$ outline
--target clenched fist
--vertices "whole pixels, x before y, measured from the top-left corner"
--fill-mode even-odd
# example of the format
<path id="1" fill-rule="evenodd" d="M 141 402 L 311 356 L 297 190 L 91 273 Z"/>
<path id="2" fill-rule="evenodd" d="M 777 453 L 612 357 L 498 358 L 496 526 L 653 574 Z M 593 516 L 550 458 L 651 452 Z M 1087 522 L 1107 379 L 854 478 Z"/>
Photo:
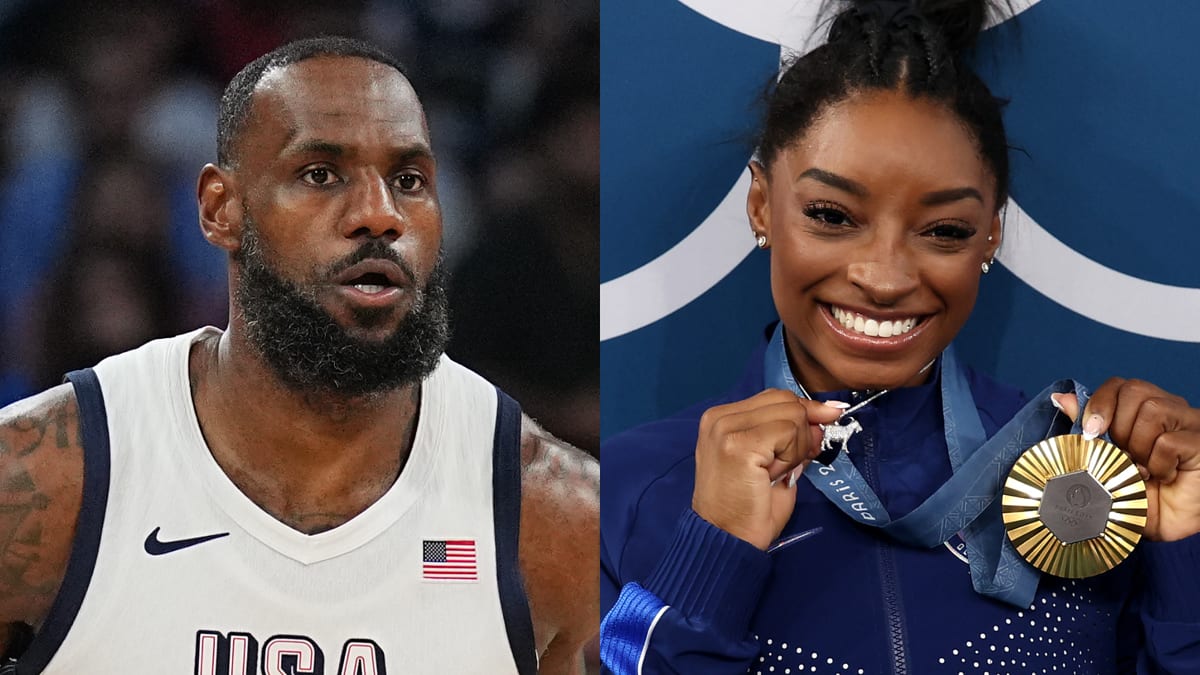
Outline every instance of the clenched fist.
<path id="1" fill-rule="evenodd" d="M 696 478 L 692 505 L 697 514 L 714 525 L 764 550 L 777 538 L 790 517 L 795 504 L 795 480 L 820 450 L 822 431 L 817 425 L 833 423 L 842 413 L 833 402 L 827 404 L 800 398 L 788 391 L 770 389 L 748 399 L 711 408 L 701 417 L 696 450 Z"/>

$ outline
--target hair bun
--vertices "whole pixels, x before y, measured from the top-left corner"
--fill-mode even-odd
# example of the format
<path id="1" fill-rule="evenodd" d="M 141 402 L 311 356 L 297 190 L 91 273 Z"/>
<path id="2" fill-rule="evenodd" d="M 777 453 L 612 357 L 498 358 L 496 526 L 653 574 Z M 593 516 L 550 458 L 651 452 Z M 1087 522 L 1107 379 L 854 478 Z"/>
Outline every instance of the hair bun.
<path id="1" fill-rule="evenodd" d="M 974 44 L 984 26 L 991 6 L 987 0 L 851 0 L 848 7 L 835 18 L 830 31 L 830 42 L 880 31 L 887 33 L 906 31 L 922 32 L 922 27 L 927 26 L 940 36 L 947 50 L 955 57 L 960 56 Z"/>
<path id="2" fill-rule="evenodd" d="M 958 56 L 974 45 L 986 22 L 991 6 L 987 0 L 916 0 L 917 11 L 939 30 L 946 42 L 948 48 Z"/>

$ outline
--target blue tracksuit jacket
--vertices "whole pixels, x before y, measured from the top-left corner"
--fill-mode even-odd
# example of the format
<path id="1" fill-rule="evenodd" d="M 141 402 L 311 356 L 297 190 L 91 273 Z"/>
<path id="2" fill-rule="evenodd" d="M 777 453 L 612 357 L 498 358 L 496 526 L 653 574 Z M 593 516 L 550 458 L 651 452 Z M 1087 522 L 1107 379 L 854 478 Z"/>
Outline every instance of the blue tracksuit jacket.
<path id="1" fill-rule="evenodd" d="M 964 546 L 959 537 L 932 549 L 911 548 L 850 520 L 804 479 L 800 480 L 796 508 L 780 539 L 795 541 L 768 554 L 710 525 L 690 510 L 698 419 L 708 407 L 749 397 L 765 388 L 761 348 L 736 386 L 724 396 L 611 438 L 602 449 L 602 648 L 607 672 L 772 675 L 827 674 L 1200 673 L 1200 535 L 1175 543 L 1142 542 L 1132 557 L 1110 572 L 1082 581 L 1043 576 L 1033 605 L 1021 610 L 981 596 L 972 589 Z M 943 432 L 940 391 L 935 376 L 929 384 L 890 392 L 855 414 L 864 429 L 849 446 L 853 461 L 894 518 L 910 512 L 951 475 Z M 972 394 L 989 437 L 1025 404 L 1021 393 L 969 371 Z M 854 401 L 849 392 L 833 392 L 817 397 Z"/>

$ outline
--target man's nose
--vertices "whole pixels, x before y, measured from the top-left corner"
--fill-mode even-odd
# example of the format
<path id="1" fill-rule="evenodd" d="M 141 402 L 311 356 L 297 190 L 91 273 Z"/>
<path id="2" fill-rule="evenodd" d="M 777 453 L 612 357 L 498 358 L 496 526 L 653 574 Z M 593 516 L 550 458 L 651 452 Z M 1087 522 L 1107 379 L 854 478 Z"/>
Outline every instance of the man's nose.
<path id="1" fill-rule="evenodd" d="M 398 239 L 403 233 L 405 225 L 403 214 L 397 206 L 393 193 L 385 178 L 378 175 L 359 178 L 350 193 L 351 202 L 348 207 L 344 221 L 343 234 L 349 238 L 366 237 Z"/>

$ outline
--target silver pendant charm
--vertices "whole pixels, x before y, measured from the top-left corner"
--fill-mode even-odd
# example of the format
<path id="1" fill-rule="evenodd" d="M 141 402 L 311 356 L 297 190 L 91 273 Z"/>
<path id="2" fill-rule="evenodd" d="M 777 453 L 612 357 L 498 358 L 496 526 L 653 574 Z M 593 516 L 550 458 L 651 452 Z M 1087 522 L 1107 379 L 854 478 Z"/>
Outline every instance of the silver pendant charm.
<path id="1" fill-rule="evenodd" d="M 821 426 L 824 433 L 821 446 L 821 452 L 815 460 L 820 463 L 827 466 L 831 464 L 841 452 L 848 451 L 848 444 L 851 437 L 863 429 L 853 417 L 844 417 L 831 424 Z"/>

